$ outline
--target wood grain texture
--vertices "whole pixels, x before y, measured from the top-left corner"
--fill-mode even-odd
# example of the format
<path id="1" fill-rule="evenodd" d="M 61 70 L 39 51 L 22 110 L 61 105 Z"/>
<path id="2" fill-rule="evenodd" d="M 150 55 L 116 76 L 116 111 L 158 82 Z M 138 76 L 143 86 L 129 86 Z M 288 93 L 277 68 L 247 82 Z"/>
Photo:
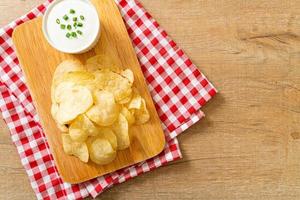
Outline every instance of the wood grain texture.
<path id="1" fill-rule="evenodd" d="M 117 170 L 148 159 L 158 154 L 163 150 L 165 143 L 164 135 L 161 124 L 138 61 L 134 50 L 121 16 L 117 7 L 113 0 L 105 0 L 97 1 L 93 1 L 100 16 L 101 26 L 101 36 L 99 41 L 95 48 L 86 53 L 78 55 L 65 54 L 54 49 L 47 42 L 42 32 L 42 18 L 35 19 L 18 26 L 13 33 L 13 40 L 18 57 L 26 79 L 27 85 L 31 94 L 46 136 L 58 170 L 63 180 L 70 183 L 79 183 Z M 112 63 L 124 69 L 130 69 L 134 72 L 135 80 L 134 85 L 145 100 L 151 117 L 149 121 L 142 125 L 130 127 L 130 132 L 131 146 L 125 150 L 118 151 L 115 160 L 109 164 L 105 165 L 98 165 L 90 161 L 87 164 L 82 162 L 76 157 L 68 155 L 63 151 L 61 133 L 58 129 L 55 121 L 51 115 L 51 103 L 50 90 L 53 74 L 58 64 L 67 59 L 79 59 L 83 64 L 89 58 L 96 54 L 103 54 L 111 59 Z M 34 44 L 29 46 L 27 44 Z"/>
<path id="2" fill-rule="evenodd" d="M 205 200 L 276 199 L 298 200 L 300 196 L 300 71 L 299 65 L 300 61 L 300 5 L 300 1 L 280 0 L 271 1 L 263 0 L 242 1 L 236 0 L 221 0 L 217 1 L 203 0 L 141 0 L 142 3 L 208 77 L 221 92 L 203 109 L 206 114 L 206 118 L 185 132 L 179 138 L 184 158 L 177 162 L 114 187 L 101 195 L 98 199 L 201 199 Z M 14 154 L 8 158 L 0 158 L 0 172 L 4 174 L 0 180 L 0 195 L 14 199 L 32 199 L 30 187 L 14 148 L 7 136 L 7 130 L 3 124 L 3 130 L 1 136 L 0 151 L 4 153 L 8 151 Z M 2 0 L 0 4 L 6 4 L 7 10 L 19 1 Z M 16 177 L 16 184 L 11 180 Z"/>

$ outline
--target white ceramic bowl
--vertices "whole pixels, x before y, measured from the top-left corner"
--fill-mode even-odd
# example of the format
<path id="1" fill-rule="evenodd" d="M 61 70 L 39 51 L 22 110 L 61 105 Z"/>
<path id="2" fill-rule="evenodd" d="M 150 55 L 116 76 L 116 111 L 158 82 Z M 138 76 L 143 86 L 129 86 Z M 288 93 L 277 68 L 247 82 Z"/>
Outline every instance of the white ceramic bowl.
<path id="1" fill-rule="evenodd" d="M 100 37 L 100 22 L 99 17 L 97 11 L 92 3 L 88 0 L 54 0 L 48 8 L 45 13 L 43 17 L 43 23 L 42 27 L 44 35 L 50 45 L 61 52 L 73 54 L 77 54 L 86 52 L 92 48 L 96 45 Z M 63 25 L 73 24 L 73 16 L 79 17 L 80 15 L 84 15 L 83 26 L 79 28 L 83 35 L 79 35 L 75 38 L 67 38 L 65 34 L 69 32 L 67 29 L 61 29 L 60 24 L 65 24 Z M 63 19 L 64 14 L 67 14 L 69 18 L 67 21 Z M 76 13 L 74 14 L 70 14 L 70 9 L 74 9 Z M 55 20 L 59 19 L 60 23 L 59 25 Z M 73 32 L 77 31 L 72 25 Z"/>

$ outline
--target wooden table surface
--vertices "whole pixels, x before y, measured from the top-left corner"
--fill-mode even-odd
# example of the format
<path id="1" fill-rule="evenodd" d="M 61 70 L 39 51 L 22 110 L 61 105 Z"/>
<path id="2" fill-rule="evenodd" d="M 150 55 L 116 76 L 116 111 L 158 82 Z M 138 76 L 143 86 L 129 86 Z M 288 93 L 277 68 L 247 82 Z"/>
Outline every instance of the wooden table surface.
<path id="1" fill-rule="evenodd" d="M 226 199 L 300 199 L 300 193 L 300 6 L 300 1 L 276 0 L 272 1 L 264 0 L 241 1 L 237 0 L 220 0 L 216 1 L 208 0 L 140 0 L 144 5 L 217 87 L 220 92 L 204 109 L 207 117 L 184 133 L 179 138 L 184 158 L 181 160 L 117 186 L 101 195 L 99 199 Z M 34 195 L 15 148 L 10 139 L 8 131 L 4 123 L 0 121 L 0 199 L 33 199 Z M 0 26 L 4 25 L 44 0 L 0 0 Z"/>

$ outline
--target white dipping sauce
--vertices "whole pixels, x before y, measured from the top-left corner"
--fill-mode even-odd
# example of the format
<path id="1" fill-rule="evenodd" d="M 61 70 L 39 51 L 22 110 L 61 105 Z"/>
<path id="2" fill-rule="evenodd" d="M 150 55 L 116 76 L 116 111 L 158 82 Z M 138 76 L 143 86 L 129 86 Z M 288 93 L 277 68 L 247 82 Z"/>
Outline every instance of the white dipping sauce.
<path id="1" fill-rule="evenodd" d="M 68 53 L 82 53 L 87 51 L 93 47 L 97 42 L 99 38 L 100 34 L 100 24 L 98 15 L 96 10 L 92 4 L 87 0 L 57 0 L 52 3 L 46 12 L 44 16 L 43 23 L 43 29 L 45 36 L 50 44 L 55 48 L 63 52 Z M 74 24 L 73 17 L 77 17 L 78 21 L 84 25 L 82 27 L 78 27 L 75 29 L 73 25 Z M 79 29 L 82 33 L 81 35 L 77 33 L 77 37 L 66 37 L 67 33 L 75 32 Z M 68 24 L 72 26 L 72 30 L 68 30 L 67 27 Z M 64 20 L 63 18 L 66 14 L 69 18 L 68 20 Z M 65 29 L 61 29 L 61 24 L 66 25 Z M 71 15 L 70 11 L 72 9 L 76 12 Z M 84 19 L 80 19 L 80 16 L 84 16 Z M 56 23 L 59 18 L 60 24 Z"/>

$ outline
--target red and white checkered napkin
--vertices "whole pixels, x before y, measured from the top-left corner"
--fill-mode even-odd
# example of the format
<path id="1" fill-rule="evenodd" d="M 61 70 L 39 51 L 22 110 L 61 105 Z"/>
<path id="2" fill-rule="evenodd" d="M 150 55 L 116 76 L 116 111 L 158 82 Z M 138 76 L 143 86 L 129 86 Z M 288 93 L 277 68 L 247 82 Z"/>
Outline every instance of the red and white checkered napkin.
<path id="1" fill-rule="evenodd" d="M 72 185 L 63 181 L 60 177 L 55 165 L 33 104 L 14 50 L 11 37 L 13 30 L 17 25 L 41 15 L 52 0 L 48 1 L 0 30 L 0 109 L 10 131 L 12 139 L 17 148 L 22 164 L 25 168 L 30 180 L 33 189 L 39 199 L 79 199 L 89 196 L 95 197 L 108 188 L 145 172 L 150 171 L 177 159 L 181 158 L 181 154 L 176 136 L 195 123 L 204 115 L 199 109 L 217 92 L 204 76 L 184 53 L 150 15 L 144 9 L 141 4 L 133 0 L 115 0 L 118 6 L 125 22 L 146 79 L 160 117 L 167 141 L 164 151 L 154 158 L 84 183 Z"/>

